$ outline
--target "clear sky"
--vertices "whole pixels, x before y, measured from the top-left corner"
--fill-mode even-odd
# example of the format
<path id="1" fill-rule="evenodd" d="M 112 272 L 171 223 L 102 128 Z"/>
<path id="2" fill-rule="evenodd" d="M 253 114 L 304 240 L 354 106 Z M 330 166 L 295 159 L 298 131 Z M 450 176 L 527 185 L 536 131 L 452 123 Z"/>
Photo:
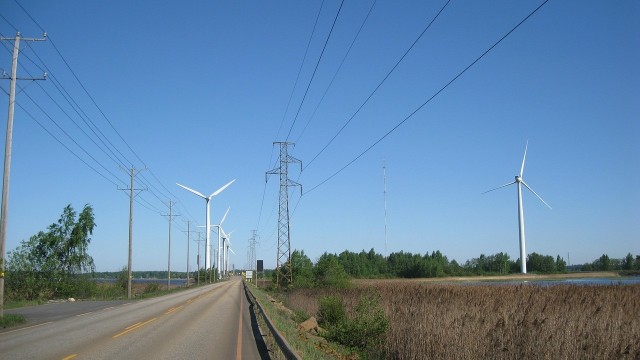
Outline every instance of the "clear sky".
<path id="1" fill-rule="evenodd" d="M 40 37 L 44 28 L 51 41 L 21 44 L 19 77 L 38 77 L 46 68 L 48 81 L 19 81 L 13 140 L 7 251 L 57 220 L 67 203 L 80 210 L 87 202 L 94 207 L 97 224 L 89 250 L 99 271 L 117 271 L 127 263 L 129 203 L 125 190 L 130 182 L 124 167 L 149 168 L 136 177 L 136 187 L 146 187 L 134 203 L 134 270 L 161 270 L 167 267 L 168 231 L 168 200 L 178 201 L 172 235 L 172 270 L 186 269 L 186 221 L 204 225 L 205 202 L 175 185 L 176 181 L 208 195 L 232 179 L 238 180 L 212 201 L 212 223 L 216 224 L 230 205 L 225 231 L 233 231 L 231 263 L 244 268 L 251 229 L 258 229 L 257 257 L 270 268 L 276 264 L 278 177 L 272 175 L 265 187 L 265 172 L 275 167 L 274 140 L 296 142 L 289 154 L 301 160 L 305 171 L 292 164 L 289 177 L 303 185 L 302 190 L 291 188 L 291 249 L 302 249 L 314 260 L 326 251 L 429 252 L 438 250 L 461 263 L 478 255 L 505 252 L 518 259 L 517 195 L 515 186 L 482 195 L 485 191 L 511 181 L 520 169 L 525 143 L 530 141 L 523 179 L 554 208 L 550 211 L 530 192 L 523 193 L 528 252 L 569 257 L 571 263 L 591 262 L 604 253 L 615 258 L 640 253 L 640 68 L 640 1 L 550 1 L 441 92 L 446 85 L 543 2 L 539 1 L 482 1 L 452 0 L 389 76 L 383 80 L 444 5 L 446 1 L 344 1 L 327 43 L 327 39 L 342 2 L 334 0 L 318 1 L 19 1 L 28 14 L 13 0 L 1 0 L 0 33 L 4 36 Z M 326 182 L 321 183 L 365 151 L 437 92 L 434 98 L 364 155 Z M 2 41 L 0 67 L 11 72 L 11 41 Z M 383 164 L 387 161 L 387 243 L 385 251 Z M 0 109 L 8 109 L 9 80 L 1 80 Z M 36 120 L 100 174 L 88 167 L 39 126 Z M 99 140 L 85 124 L 90 120 L 107 139 Z M 310 162 L 352 116 L 348 125 L 314 161 Z M 191 243 L 191 268 L 195 267 L 196 242 Z M 383 83 L 357 114 L 353 116 L 379 83 Z M 361 25 L 362 30 L 345 57 Z"/>

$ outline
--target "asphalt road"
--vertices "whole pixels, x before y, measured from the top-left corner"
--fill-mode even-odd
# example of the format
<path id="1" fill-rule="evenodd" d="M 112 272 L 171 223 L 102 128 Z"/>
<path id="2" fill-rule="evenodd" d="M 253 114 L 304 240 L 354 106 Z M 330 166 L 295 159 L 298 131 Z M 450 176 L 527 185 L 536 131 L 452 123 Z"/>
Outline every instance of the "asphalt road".
<path id="1" fill-rule="evenodd" d="M 29 316 L 30 325 L 26 327 L 0 332 L 0 359 L 7 359 L 252 359 L 269 358 L 249 309 L 250 305 L 246 298 L 241 280 L 237 278 L 224 282 L 151 299 L 121 303 L 81 302 L 45 305 L 35 321 Z"/>

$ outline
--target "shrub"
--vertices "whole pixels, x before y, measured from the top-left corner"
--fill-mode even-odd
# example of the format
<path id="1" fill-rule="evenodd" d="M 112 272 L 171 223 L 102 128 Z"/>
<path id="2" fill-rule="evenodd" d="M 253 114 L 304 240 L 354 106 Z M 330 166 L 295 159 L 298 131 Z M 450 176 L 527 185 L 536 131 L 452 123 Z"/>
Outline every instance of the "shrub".
<path id="1" fill-rule="evenodd" d="M 160 290 L 160 285 L 157 283 L 148 283 L 145 287 L 144 289 L 144 293 L 147 294 L 157 292 Z"/>
<path id="2" fill-rule="evenodd" d="M 350 283 L 348 275 L 341 264 L 340 264 L 336 255 L 324 253 L 319 259 L 314 269 L 314 274 L 316 285 L 317 287 L 334 288 L 345 288 L 349 287 Z"/>
<path id="3" fill-rule="evenodd" d="M 344 322 L 346 315 L 344 303 L 342 298 L 336 295 L 328 295 L 330 296 L 321 297 L 319 300 L 319 308 L 318 313 L 319 321 L 320 325 L 324 326 L 328 328 L 335 327 Z"/>
<path id="4" fill-rule="evenodd" d="M 381 305 L 379 296 L 371 292 L 366 292 L 359 299 L 353 310 L 352 316 L 347 316 L 344 300 L 341 296 L 335 295 L 330 295 L 319 298 L 319 303 L 318 314 L 320 324 L 327 329 L 325 335 L 327 339 L 358 350 L 364 354 L 373 352 L 383 341 L 389 325 L 385 312 Z"/>

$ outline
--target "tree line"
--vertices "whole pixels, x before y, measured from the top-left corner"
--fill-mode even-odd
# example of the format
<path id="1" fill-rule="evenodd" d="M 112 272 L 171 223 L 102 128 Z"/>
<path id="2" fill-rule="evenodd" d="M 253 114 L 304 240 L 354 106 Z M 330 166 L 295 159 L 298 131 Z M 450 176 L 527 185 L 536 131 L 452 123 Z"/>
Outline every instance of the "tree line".
<path id="1" fill-rule="evenodd" d="M 439 251 L 423 254 L 400 251 L 392 253 L 386 257 L 371 250 L 367 252 L 363 250 L 358 253 L 346 250 L 338 254 L 326 252 L 319 257 L 315 264 L 300 250 L 293 251 L 291 257 L 292 270 L 287 262 L 283 267 L 283 271 L 292 271 L 293 285 L 297 287 L 340 287 L 348 283 L 348 278 L 423 278 L 436 277 L 514 274 L 520 272 L 520 259 L 512 260 L 508 254 L 502 252 L 491 255 L 484 255 L 468 260 L 462 265 L 455 260 L 450 260 Z M 572 266 L 572 270 L 587 271 L 640 270 L 640 255 L 633 256 L 630 252 L 624 259 L 611 259 L 605 254 L 591 263 L 578 266 Z M 543 255 L 533 252 L 527 256 L 527 267 L 530 273 L 547 274 L 568 272 L 567 262 L 560 256 Z M 275 282 L 276 276 L 272 276 Z"/>

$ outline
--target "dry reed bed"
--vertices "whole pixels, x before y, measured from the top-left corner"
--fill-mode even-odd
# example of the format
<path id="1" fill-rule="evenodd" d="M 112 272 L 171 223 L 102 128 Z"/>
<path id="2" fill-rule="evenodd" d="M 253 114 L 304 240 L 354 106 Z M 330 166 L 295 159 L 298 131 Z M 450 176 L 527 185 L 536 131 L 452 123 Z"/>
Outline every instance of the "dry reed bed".
<path id="1" fill-rule="evenodd" d="M 391 326 L 382 348 L 378 353 L 382 358 L 397 359 L 452 358 L 459 359 L 477 359 L 481 358 L 502 359 L 526 358 L 547 359 L 640 359 L 640 285 L 583 286 L 571 285 L 540 286 L 534 285 L 450 285 L 422 284 L 413 282 L 372 282 L 367 285 L 349 289 L 295 290 L 287 295 L 287 305 L 312 315 L 317 313 L 317 299 L 322 295 L 338 294 L 342 296 L 348 309 L 352 309 L 362 295 L 370 291 L 379 294 Z"/>

